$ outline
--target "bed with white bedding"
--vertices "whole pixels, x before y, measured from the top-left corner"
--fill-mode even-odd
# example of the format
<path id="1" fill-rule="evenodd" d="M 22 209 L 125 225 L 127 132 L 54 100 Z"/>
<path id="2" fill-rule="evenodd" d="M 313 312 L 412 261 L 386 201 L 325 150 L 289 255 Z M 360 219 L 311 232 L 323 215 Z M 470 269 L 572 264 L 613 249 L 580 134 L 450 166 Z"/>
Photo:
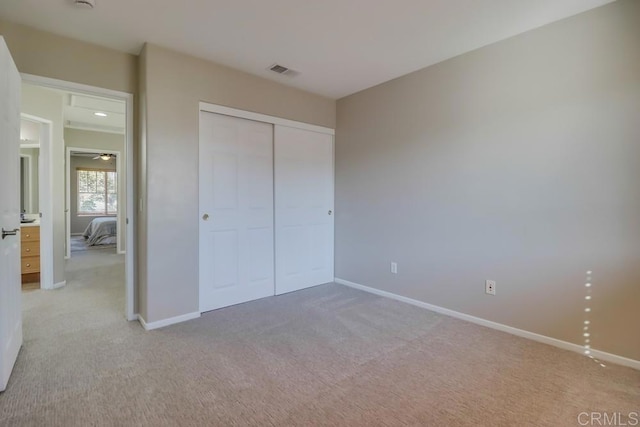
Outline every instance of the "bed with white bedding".
<path id="1" fill-rule="evenodd" d="M 107 245 L 117 244 L 117 220 L 113 217 L 100 217 L 92 220 L 85 230 L 83 234 L 86 240 L 86 244 L 90 246 Z"/>

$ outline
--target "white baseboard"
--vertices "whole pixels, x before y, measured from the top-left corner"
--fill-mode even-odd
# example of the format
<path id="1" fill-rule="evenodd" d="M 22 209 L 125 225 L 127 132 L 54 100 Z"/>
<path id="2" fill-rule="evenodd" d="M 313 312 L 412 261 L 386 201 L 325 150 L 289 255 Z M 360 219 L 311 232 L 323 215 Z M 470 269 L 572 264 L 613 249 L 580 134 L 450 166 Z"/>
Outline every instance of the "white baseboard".
<path id="1" fill-rule="evenodd" d="M 122 254 L 120 255 L 126 254 L 126 251 L 122 250 L 118 251 L 117 250 L 117 254 Z"/>
<path id="2" fill-rule="evenodd" d="M 579 345 L 560 340 L 502 324 L 455 311 L 410 298 L 399 295 L 352 282 L 335 277 L 334 282 L 343 285 L 374 294 L 406 303 L 449 316 L 518 336 L 567 350 L 583 354 L 585 348 Z M 595 359 L 629 367 L 640 370 L 640 361 L 623 357 L 595 349 L 591 349 L 591 354 Z"/>
<path id="3" fill-rule="evenodd" d="M 65 281 L 57 282 L 59 283 L 55 283 L 50 287 L 46 288 L 42 288 L 48 290 L 52 290 L 60 288 L 66 286 L 66 279 Z"/>
<path id="4" fill-rule="evenodd" d="M 149 323 L 145 321 L 145 320 L 142 316 L 138 314 L 138 319 L 144 329 L 148 331 L 179 323 L 197 318 L 201 316 L 201 312 L 194 312 L 186 314 Z"/>

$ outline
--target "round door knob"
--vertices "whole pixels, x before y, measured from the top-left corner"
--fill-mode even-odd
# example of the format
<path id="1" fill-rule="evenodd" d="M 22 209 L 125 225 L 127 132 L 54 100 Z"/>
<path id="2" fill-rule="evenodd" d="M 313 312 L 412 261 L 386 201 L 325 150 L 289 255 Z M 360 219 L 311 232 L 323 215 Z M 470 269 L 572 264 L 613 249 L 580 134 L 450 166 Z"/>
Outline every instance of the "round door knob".
<path id="1" fill-rule="evenodd" d="M 329 210 L 328 213 L 328 215 L 332 215 L 332 210 Z"/>
<path id="2" fill-rule="evenodd" d="M 206 221 L 209 219 L 209 215 L 205 213 L 202 217 L 203 220 Z"/>

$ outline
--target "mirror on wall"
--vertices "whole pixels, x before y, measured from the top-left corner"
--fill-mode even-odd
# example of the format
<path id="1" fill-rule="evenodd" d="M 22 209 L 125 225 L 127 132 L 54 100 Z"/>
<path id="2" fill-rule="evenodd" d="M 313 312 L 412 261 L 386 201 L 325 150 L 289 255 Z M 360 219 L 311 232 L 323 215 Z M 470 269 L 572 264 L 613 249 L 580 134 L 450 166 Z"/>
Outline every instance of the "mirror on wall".
<path id="1" fill-rule="evenodd" d="M 39 162 L 39 148 L 20 148 L 20 208 L 22 213 L 35 214 L 39 212 L 38 176 Z"/>
<path id="2" fill-rule="evenodd" d="M 23 118 L 21 121 L 20 146 L 20 206 L 21 212 L 28 214 L 35 214 L 39 213 L 39 160 L 40 150 L 39 146 L 40 132 L 40 124 Z"/>

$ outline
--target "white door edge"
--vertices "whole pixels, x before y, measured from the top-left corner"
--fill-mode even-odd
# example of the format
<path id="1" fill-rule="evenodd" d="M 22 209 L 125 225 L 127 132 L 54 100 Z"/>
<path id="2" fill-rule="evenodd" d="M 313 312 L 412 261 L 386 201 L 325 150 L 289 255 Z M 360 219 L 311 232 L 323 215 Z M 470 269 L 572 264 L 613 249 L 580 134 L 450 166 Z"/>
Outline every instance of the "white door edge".
<path id="1" fill-rule="evenodd" d="M 19 73 L 3 37 L 0 36 L 0 208 L 0 224 L 3 230 L 3 235 L 0 241 L 0 391 L 4 391 L 8 384 L 20 349 L 23 343 L 22 327 L 21 246 L 22 235 L 21 231 L 19 194 L 20 124 L 21 84 Z"/>

